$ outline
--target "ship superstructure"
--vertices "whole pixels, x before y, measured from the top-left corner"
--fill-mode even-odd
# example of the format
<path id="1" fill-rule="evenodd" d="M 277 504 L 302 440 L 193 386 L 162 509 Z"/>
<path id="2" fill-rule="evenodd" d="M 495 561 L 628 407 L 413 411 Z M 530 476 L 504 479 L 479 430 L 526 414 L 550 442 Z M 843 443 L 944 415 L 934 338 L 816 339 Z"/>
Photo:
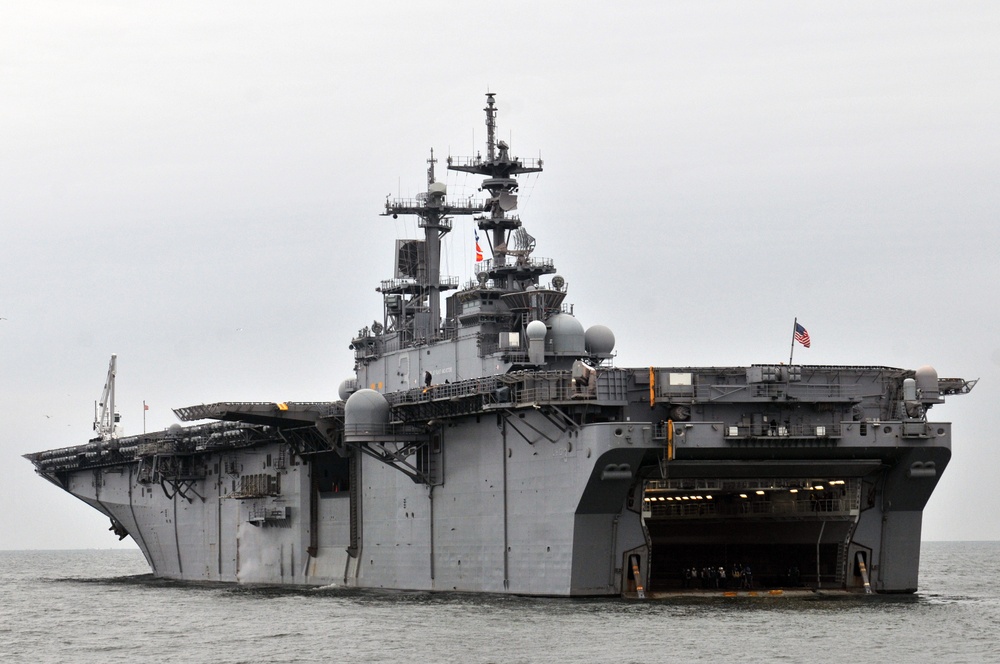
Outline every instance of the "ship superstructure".
<path id="1" fill-rule="evenodd" d="M 434 152 L 428 160 L 427 191 L 412 200 L 388 199 L 383 215 L 415 215 L 424 237 L 396 240 L 393 276 L 378 285 L 384 312 L 351 340 L 355 374 L 340 385 L 340 401 L 311 403 L 223 402 L 175 409 L 181 421 L 202 423 L 131 437 L 100 435 L 85 445 L 27 455 L 41 475 L 109 516 L 116 534 L 133 536 L 157 576 L 182 580 L 472 591 L 554 596 L 638 594 L 696 588 L 726 589 L 737 583 L 752 588 L 802 587 L 883 592 L 914 592 L 917 581 L 922 510 L 951 455 L 951 425 L 929 421 L 927 411 L 950 395 L 968 392 L 976 381 L 942 378 L 931 368 L 762 364 L 740 367 L 615 367 L 615 334 L 602 324 L 585 328 L 566 301 L 568 286 L 550 259 L 534 256 L 535 244 L 516 212 L 519 175 L 542 171 L 542 159 L 520 159 L 496 135 L 496 95 L 487 94 L 485 155 L 447 158 L 447 168 L 481 177 L 485 199 L 449 202 L 447 187 L 436 179 Z M 490 258 L 476 263 L 476 278 L 465 284 L 441 274 L 441 243 L 457 218 L 467 218 L 484 234 Z"/>

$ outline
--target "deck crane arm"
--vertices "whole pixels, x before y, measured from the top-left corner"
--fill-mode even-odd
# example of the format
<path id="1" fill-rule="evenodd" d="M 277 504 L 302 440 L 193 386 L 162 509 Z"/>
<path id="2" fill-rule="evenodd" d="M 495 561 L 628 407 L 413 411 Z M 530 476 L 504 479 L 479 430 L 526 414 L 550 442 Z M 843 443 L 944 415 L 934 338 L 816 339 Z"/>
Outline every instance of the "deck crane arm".
<path id="1" fill-rule="evenodd" d="M 117 437 L 116 425 L 118 420 L 118 416 L 115 410 L 115 380 L 117 368 L 117 355 L 112 353 L 110 361 L 106 380 L 100 401 L 95 403 L 95 418 L 93 426 L 98 438 L 105 441 L 113 439 Z"/>

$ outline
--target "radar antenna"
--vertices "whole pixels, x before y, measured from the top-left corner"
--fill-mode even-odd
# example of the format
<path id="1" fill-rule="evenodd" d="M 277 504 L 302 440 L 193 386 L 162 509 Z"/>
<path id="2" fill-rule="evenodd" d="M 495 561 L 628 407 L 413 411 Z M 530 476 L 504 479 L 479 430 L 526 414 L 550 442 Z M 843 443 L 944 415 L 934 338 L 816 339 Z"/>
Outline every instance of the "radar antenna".
<path id="1" fill-rule="evenodd" d="M 528 233 L 523 226 L 516 229 L 512 234 L 514 248 L 507 251 L 508 254 L 516 256 L 518 264 L 526 264 L 535 247 L 536 243 L 535 238 Z"/>

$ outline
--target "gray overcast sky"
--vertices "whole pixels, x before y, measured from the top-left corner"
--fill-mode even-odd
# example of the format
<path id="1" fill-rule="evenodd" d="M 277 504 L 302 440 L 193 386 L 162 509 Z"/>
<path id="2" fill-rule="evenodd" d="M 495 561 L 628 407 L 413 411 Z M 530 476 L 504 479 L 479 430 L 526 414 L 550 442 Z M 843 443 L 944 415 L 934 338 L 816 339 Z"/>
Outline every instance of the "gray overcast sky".
<path id="1" fill-rule="evenodd" d="M 787 361 L 793 317 L 808 327 L 814 345 L 795 349 L 798 363 L 936 367 L 941 375 L 983 379 L 973 393 L 933 409 L 932 418 L 954 422 L 954 456 L 924 514 L 924 539 L 1000 539 L 1000 499 L 993 488 L 1000 455 L 988 417 L 1000 395 L 1000 312 L 997 307 L 1000 183 L 1000 3 L 845 2 L 417 3 L 113 2 L 61 3 L 43 1 L 0 6 L 0 370 L 0 465 L 0 548 L 120 547 L 103 516 L 34 475 L 22 453 L 86 443 L 111 352 L 119 354 L 118 401 L 127 433 L 141 433 L 144 398 L 151 430 L 176 422 L 169 408 L 223 400 L 331 400 L 353 366 L 348 339 L 382 312 L 374 287 L 390 275 L 393 239 L 416 234 L 412 223 L 377 216 L 386 195 L 422 191 L 428 150 L 464 157 L 484 148 L 483 92 L 498 92 L 500 133 L 520 156 L 543 156 L 546 172 L 523 183 L 519 214 L 538 241 L 537 255 L 554 258 L 583 325 L 606 323 L 617 333 L 618 366 L 727 365 Z M 471 225 L 458 219 L 447 248 L 445 271 L 464 279 L 472 275 Z M 454 175 L 447 178 L 454 196 L 473 194 L 479 182 Z"/>

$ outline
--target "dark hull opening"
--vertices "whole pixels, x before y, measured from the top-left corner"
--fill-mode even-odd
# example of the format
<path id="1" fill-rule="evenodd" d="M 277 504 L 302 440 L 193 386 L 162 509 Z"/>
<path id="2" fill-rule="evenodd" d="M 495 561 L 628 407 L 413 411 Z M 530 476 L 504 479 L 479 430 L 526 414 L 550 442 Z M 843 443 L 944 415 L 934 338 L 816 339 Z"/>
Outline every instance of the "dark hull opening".
<path id="1" fill-rule="evenodd" d="M 819 544 L 802 542 L 792 543 L 736 540 L 708 543 L 678 541 L 654 536 L 652 542 L 649 587 L 650 591 L 666 591 L 682 589 L 750 589 L 844 587 L 844 563 L 841 544 L 828 542 Z M 771 527 L 762 526 L 757 528 L 756 537 L 763 541 L 773 534 Z M 705 578 L 704 571 L 713 569 L 716 573 Z M 689 571 L 693 568 L 697 570 L 698 577 L 693 578 Z M 751 576 L 744 578 L 746 567 L 750 569 Z M 725 573 L 724 578 L 718 573 L 720 566 Z M 817 580 L 817 554 L 819 563 Z"/>
<path id="2" fill-rule="evenodd" d="M 670 480 L 648 484 L 645 491 L 644 520 L 651 546 L 648 585 L 650 591 L 801 588 L 845 588 L 854 583 L 848 556 L 848 543 L 858 516 L 858 482 L 849 480 L 824 486 L 808 480 L 734 480 L 732 488 L 717 480 L 699 480 L 696 486 L 675 486 Z"/>

